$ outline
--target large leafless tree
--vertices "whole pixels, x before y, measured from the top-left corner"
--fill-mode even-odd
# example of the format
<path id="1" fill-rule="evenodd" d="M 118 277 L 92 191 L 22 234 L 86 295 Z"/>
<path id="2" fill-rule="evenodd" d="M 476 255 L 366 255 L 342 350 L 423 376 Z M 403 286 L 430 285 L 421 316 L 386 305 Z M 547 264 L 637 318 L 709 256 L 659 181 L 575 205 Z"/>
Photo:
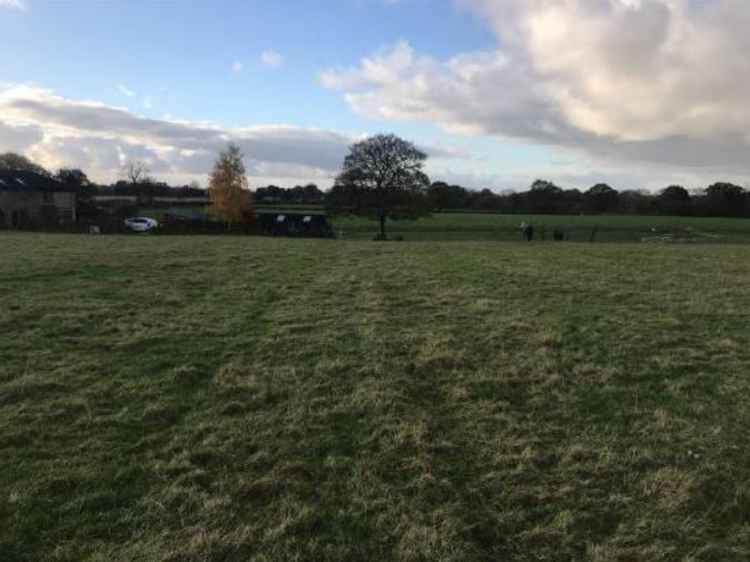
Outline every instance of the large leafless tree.
<path id="1" fill-rule="evenodd" d="M 138 160 L 133 160 L 126 163 L 123 169 L 123 173 L 128 182 L 134 185 L 139 185 L 143 183 L 147 183 L 150 179 L 149 175 L 150 171 L 147 164 L 145 162 Z"/>
<path id="2" fill-rule="evenodd" d="M 329 210 L 335 213 L 350 213 L 378 219 L 380 224 L 380 238 L 386 239 L 386 219 L 413 219 L 428 213 L 426 192 L 430 184 L 429 177 L 422 171 L 427 155 L 412 144 L 392 134 L 374 136 L 353 145 L 345 159 L 342 171 L 337 178 L 328 198 Z"/>

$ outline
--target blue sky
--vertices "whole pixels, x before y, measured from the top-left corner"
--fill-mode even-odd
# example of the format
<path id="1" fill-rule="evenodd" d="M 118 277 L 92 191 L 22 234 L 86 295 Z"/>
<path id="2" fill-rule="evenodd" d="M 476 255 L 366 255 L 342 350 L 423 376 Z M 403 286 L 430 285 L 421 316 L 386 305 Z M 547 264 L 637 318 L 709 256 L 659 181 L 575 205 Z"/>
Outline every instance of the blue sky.
<path id="1" fill-rule="evenodd" d="M 634 23 L 654 32 L 635 38 L 637 46 L 669 42 L 670 24 L 717 24 L 682 0 L 559 0 L 541 4 L 516 0 L 259 0 L 210 2 L 169 0 L 99 1 L 0 0 L 0 104 L 5 103 L 6 117 L 0 116 L 0 150 L 20 150 L 52 167 L 60 164 L 80 165 L 102 180 L 115 178 L 124 160 L 138 158 L 151 162 L 154 173 L 171 180 L 204 178 L 217 144 L 224 139 L 242 139 L 255 183 L 313 180 L 326 185 L 335 174 L 336 155 L 351 141 L 375 132 L 393 131 L 425 147 L 432 156 L 429 169 L 433 177 L 497 190 L 523 187 L 539 175 L 572 185 L 603 179 L 624 187 L 654 187 L 667 180 L 697 185 L 712 173 L 743 179 L 747 173 L 741 162 L 726 157 L 726 147 L 742 136 L 740 130 L 721 130 L 707 119 L 685 118 L 707 104 L 700 96 L 686 100 L 676 91 L 647 90 L 659 77 L 675 72 L 689 76 L 691 65 L 652 69 L 647 52 L 626 44 L 634 59 L 623 62 L 622 45 L 593 35 L 604 26 L 629 33 Z M 615 80 L 621 91 L 666 98 L 663 107 L 642 101 L 636 105 L 613 93 Z M 178 141 L 205 125 L 203 146 Z M 692 144 L 677 155 L 669 139 L 687 137 Z M 733 0 L 714 0 L 718 7 L 750 13 Z M 616 67 L 634 68 L 632 80 L 622 83 Z M 679 115 L 669 104 L 671 95 L 687 106 Z M 698 151 L 707 161 L 691 162 L 687 156 Z M 664 116 L 664 127 L 654 127 L 654 116 Z M 595 76 L 591 90 L 576 91 Z M 734 97 L 722 101 L 733 110 Z M 166 130 L 154 133 L 156 121 Z M 553 44 L 561 33 L 566 41 Z M 581 65 L 591 73 L 580 75 Z"/>
<path id="2" fill-rule="evenodd" d="M 217 121 L 227 125 L 262 122 L 285 123 L 351 129 L 367 127 L 371 124 L 350 112 L 341 98 L 317 86 L 317 75 L 324 67 L 353 65 L 376 49 L 406 38 L 418 49 L 444 56 L 493 44 L 492 36 L 466 11 L 449 4 L 415 0 L 392 4 L 382 0 L 365 0 L 209 2 L 154 1 L 140 0 L 124 2 L 96 1 L 49 2 L 29 0 L 25 11 L 4 11 L 0 25 L 0 61 L 5 81 L 40 83 L 69 98 L 89 98 L 115 105 L 123 105 L 149 116 L 167 114 Z M 279 52 L 285 60 L 279 69 L 266 66 L 259 60 L 265 51 Z M 129 99 L 117 90 L 120 83 L 138 94 L 138 99 Z M 243 72 L 230 72 L 235 61 L 243 64 Z M 152 109 L 142 107 L 143 97 L 151 97 Z"/>
<path id="3" fill-rule="evenodd" d="M 227 2 L 136 1 L 118 2 L 85 0 L 51 2 L 28 0 L 26 10 L 4 11 L 0 26 L 0 61 L 6 81 L 39 83 L 66 97 L 91 99 L 136 110 L 145 115 L 156 117 L 165 114 L 232 125 L 269 122 L 349 129 L 368 129 L 373 123 L 350 112 L 341 97 L 319 87 L 317 75 L 325 67 L 354 65 L 374 50 L 407 38 L 418 49 L 443 56 L 493 45 L 493 37 L 471 14 L 449 3 L 418 0 L 391 3 L 386 0 L 267 1 Z M 278 69 L 262 64 L 261 57 L 264 52 L 276 52 L 284 58 Z M 120 84 L 139 95 L 131 100 L 118 90 Z M 241 72 L 230 72 L 238 61 L 243 67 Z M 150 98 L 151 108 L 144 107 L 143 99 Z"/>

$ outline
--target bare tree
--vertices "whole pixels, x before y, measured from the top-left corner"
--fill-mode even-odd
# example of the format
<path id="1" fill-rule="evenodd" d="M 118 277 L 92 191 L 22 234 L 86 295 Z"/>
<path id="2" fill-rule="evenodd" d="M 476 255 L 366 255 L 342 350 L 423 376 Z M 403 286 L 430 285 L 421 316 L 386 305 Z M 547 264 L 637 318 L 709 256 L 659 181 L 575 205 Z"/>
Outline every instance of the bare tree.
<path id="1" fill-rule="evenodd" d="M 125 164 L 123 171 L 126 179 L 133 185 L 138 185 L 150 181 L 149 175 L 150 171 L 147 164 L 143 161 L 137 160 L 132 160 Z"/>
<path id="2" fill-rule="evenodd" d="M 380 222 L 380 239 L 386 239 L 386 219 L 414 219 L 429 213 L 426 194 L 430 184 L 429 179 L 422 169 L 427 155 L 408 142 L 392 134 L 374 136 L 353 145 L 345 159 L 342 170 L 328 196 L 326 204 L 332 213 L 349 213 L 374 218 Z"/>

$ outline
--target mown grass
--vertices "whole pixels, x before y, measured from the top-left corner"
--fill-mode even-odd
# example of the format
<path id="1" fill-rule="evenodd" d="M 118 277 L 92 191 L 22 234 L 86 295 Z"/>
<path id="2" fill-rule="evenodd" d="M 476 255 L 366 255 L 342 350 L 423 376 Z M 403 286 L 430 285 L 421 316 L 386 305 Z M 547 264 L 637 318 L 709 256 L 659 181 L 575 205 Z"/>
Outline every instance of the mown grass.
<path id="1" fill-rule="evenodd" d="M 393 237 L 402 237 L 409 241 L 517 241 L 521 239 L 520 223 L 525 222 L 534 225 L 536 240 L 552 240 L 554 229 L 560 230 L 570 242 L 645 242 L 735 243 L 750 241 L 750 219 L 629 215 L 508 215 L 489 213 L 457 212 L 436 213 L 415 221 L 387 221 L 387 231 Z M 336 233 L 340 238 L 354 240 L 372 240 L 379 229 L 379 222 L 362 217 L 348 216 L 335 216 L 330 219 Z M 203 212 L 207 207 L 143 208 L 138 213 L 163 221 L 165 213 Z M 281 212 L 323 211 L 322 206 L 307 205 L 270 206 L 261 204 L 258 209 L 268 210 L 272 208 Z"/>
<path id="2" fill-rule="evenodd" d="M 749 311 L 750 248 L 730 245 L 631 245 L 460 243 L 411 244 L 220 237 L 100 237 L 6 234 L 0 236 L 0 555 L 1 561 L 260 560 L 538 561 L 747 560 L 750 556 Z"/>
<path id="3" fill-rule="evenodd" d="M 521 239 L 520 224 L 524 222 L 534 225 L 536 240 L 552 240 L 554 230 L 560 230 L 567 240 L 581 242 L 641 242 L 645 241 L 710 243 L 719 242 L 750 242 L 750 220 L 744 219 L 659 216 L 599 215 L 506 215 L 487 213 L 435 213 L 430 216 L 416 221 L 389 221 L 388 230 L 392 236 L 400 236 L 411 241 L 515 241 Z M 378 230 L 378 223 L 359 217 L 337 217 L 332 221 L 336 230 L 342 237 L 352 239 L 371 239 Z"/>

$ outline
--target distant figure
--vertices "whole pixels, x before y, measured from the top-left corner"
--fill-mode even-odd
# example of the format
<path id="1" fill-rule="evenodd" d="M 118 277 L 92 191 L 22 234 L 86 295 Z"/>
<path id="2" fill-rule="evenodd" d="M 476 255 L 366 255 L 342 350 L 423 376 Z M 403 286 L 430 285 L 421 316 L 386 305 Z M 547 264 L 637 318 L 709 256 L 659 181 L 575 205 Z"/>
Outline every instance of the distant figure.
<path id="1" fill-rule="evenodd" d="M 534 229 L 532 225 L 528 224 L 524 221 L 520 226 L 523 237 L 530 243 L 533 239 L 534 233 Z"/>
<path id="2" fill-rule="evenodd" d="M 558 228 L 554 228 L 556 229 L 553 232 L 553 237 L 555 241 L 563 241 L 565 240 L 565 236 L 563 231 Z"/>

